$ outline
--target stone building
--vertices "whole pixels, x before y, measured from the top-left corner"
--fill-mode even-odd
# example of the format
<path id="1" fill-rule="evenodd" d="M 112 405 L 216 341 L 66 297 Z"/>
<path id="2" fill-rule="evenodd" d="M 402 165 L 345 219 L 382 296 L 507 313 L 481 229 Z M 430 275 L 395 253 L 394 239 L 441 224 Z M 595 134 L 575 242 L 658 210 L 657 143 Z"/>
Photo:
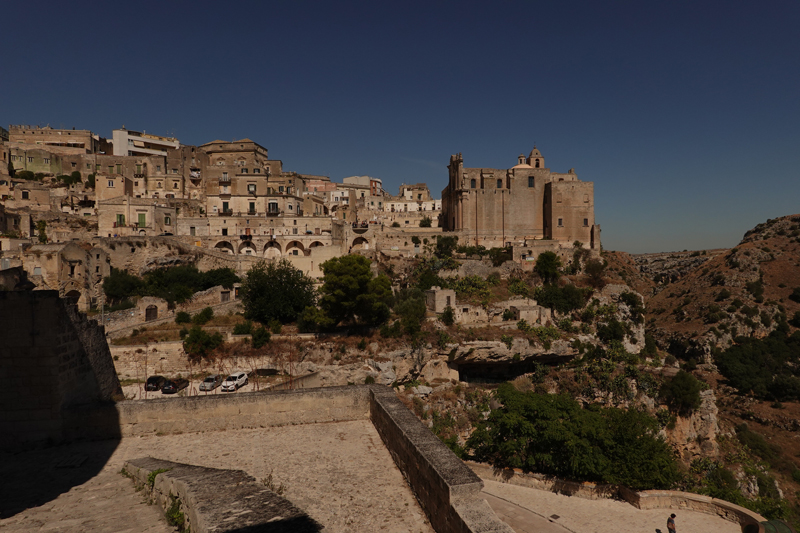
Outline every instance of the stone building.
<path id="1" fill-rule="evenodd" d="M 101 248 L 88 245 L 82 246 L 73 242 L 59 244 L 38 244 L 27 247 L 12 255 L 18 255 L 30 281 L 36 285 L 36 290 L 57 290 L 61 297 L 74 301 L 82 311 L 96 306 L 102 295 L 102 279 L 110 274 L 110 261 L 107 253 Z"/>
<path id="2" fill-rule="evenodd" d="M 175 234 L 177 227 L 177 213 L 175 208 L 161 203 L 155 199 L 136 198 L 128 195 L 125 195 L 98 201 L 98 237 L 152 236 L 157 236 L 164 233 Z"/>
<path id="3" fill-rule="evenodd" d="M 566 173 L 555 173 L 545 166 L 545 159 L 535 146 L 528 156 L 520 155 L 516 165 L 508 169 L 478 168 L 465 168 L 461 154 L 451 156 L 449 168 L 449 182 L 442 194 L 442 226 L 445 231 L 461 232 L 462 243 L 492 247 L 520 244 L 535 240 L 553 240 L 571 247 L 575 240 L 592 250 L 600 250 L 600 227 L 595 225 L 593 183 L 580 181 L 572 168 Z"/>
<path id="4" fill-rule="evenodd" d="M 64 129 L 57 129 L 47 126 L 43 127 L 26 125 L 10 125 L 8 133 L 9 143 L 14 144 L 38 145 L 44 148 L 72 148 L 84 153 L 91 153 L 106 152 L 109 148 L 107 140 L 88 130 Z"/>

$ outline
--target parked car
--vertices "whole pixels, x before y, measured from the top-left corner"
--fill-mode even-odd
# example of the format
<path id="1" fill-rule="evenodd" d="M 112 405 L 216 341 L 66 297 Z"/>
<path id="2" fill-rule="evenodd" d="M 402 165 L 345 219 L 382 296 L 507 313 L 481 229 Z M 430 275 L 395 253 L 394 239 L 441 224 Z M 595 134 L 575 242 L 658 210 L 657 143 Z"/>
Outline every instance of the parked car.
<path id="1" fill-rule="evenodd" d="M 207 377 L 199 386 L 199 390 L 204 391 L 211 391 L 215 389 L 221 385 L 223 381 L 223 377 L 219 374 L 215 374 Z"/>
<path id="2" fill-rule="evenodd" d="M 166 383 L 161 390 L 162 394 L 172 394 L 176 393 L 181 390 L 186 388 L 189 384 L 188 380 L 182 378 L 178 378 L 166 382 Z"/>
<path id="3" fill-rule="evenodd" d="M 156 375 L 157 376 L 150 376 L 146 381 L 146 391 L 159 391 L 166 384 L 167 380 L 165 377 Z"/>
<path id="4" fill-rule="evenodd" d="M 247 385 L 248 381 L 247 374 L 243 372 L 239 372 L 231 375 L 226 378 L 222 385 L 222 391 L 227 392 L 232 392 L 237 390 L 241 387 Z"/>

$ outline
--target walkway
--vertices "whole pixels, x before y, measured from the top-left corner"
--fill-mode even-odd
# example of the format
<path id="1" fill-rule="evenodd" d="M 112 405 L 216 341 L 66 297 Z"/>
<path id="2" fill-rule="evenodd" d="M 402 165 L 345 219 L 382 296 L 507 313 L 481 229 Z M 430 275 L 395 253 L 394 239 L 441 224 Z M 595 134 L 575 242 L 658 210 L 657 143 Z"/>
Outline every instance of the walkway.
<path id="1" fill-rule="evenodd" d="M 658 530 L 666 533 L 666 519 L 672 511 L 677 515 L 676 523 L 678 532 L 729 533 L 742 533 L 739 525 L 716 516 L 690 511 L 660 509 L 654 510 L 640 510 L 625 502 L 605 499 L 591 500 L 563 495 L 484 479 L 483 495 L 501 519 L 505 520 L 517 533 L 525 533 L 532 531 L 551 533 L 654 533 Z"/>

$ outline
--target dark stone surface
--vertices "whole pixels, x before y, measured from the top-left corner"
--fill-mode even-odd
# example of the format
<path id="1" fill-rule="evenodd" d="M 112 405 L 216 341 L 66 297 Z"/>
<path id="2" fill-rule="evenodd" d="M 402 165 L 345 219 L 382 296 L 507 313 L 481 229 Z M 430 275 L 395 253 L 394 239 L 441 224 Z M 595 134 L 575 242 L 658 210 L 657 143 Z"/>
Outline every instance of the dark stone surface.
<path id="1" fill-rule="evenodd" d="M 321 531 L 323 527 L 286 499 L 276 494 L 241 470 L 225 470 L 202 467 L 151 458 L 142 458 L 126 462 L 126 470 L 133 475 L 137 484 L 148 487 L 147 480 L 150 473 L 159 470 L 167 470 L 156 476 L 151 497 L 167 508 L 171 502 L 170 493 L 179 497 L 191 531 L 200 533 L 210 531 L 218 533 L 229 532 L 296 532 L 301 533 Z"/>

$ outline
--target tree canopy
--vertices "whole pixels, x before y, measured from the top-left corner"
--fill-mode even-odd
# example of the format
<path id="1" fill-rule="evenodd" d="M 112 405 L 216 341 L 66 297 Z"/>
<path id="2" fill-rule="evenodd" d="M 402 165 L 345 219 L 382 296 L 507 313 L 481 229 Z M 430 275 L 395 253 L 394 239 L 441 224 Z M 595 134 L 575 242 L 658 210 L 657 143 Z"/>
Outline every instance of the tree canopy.
<path id="1" fill-rule="evenodd" d="M 151 296 L 163 298 L 171 304 L 176 302 L 181 303 L 190 298 L 196 292 L 220 285 L 227 289 L 231 289 L 234 283 L 238 282 L 239 278 L 231 268 L 214 269 L 201 273 L 193 264 L 168 268 L 159 269 L 148 272 L 141 278 L 130 274 L 125 271 L 112 268 L 110 276 L 104 278 L 103 287 L 106 296 L 113 301 L 121 301 L 134 296 Z"/>
<path id="2" fill-rule="evenodd" d="M 327 319 L 327 326 L 333 326 L 343 323 L 358 323 L 366 325 L 380 325 L 388 319 L 392 300 L 391 281 L 385 274 L 374 276 L 370 268 L 370 259 L 360 255 L 347 255 L 325 261 L 320 267 L 323 272 L 323 284 L 320 291 L 319 307 Z"/>
<path id="3" fill-rule="evenodd" d="M 557 281 L 560 275 L 559 270 L 561 268 L 562 264 L 558 256 L 553 252 L 547 251 L 540 254 L 537 258 L 534 268 L 535 272 L 539 275 L 546 284 L 549 284 Z"/>
<path id="4" fill-rule="evenodd" d="M 493 410 L 485 421 L 481 421 L 467 442 L 467 448 L 475 459 L 489 463 L 498 468 L 519 468 L 526 472 L 536 472 L 570 479 L 622 484 L 636 490 L 670 488 L 681 476 L 669 446 L 657 436 L 659 426 L 656 419 L 643 412 L 613 408 L 581 408 L 577 401 L 565 395 L 538 394 L 533 392 L 520 392 L 507 382 L 497 389 L 497 398 L 503 406 Z"/>
<path id="5" fill-rule="evenodd" d="M 291 264 L 288 260 L 282 259 L 276 262 L 259 261 L 248 271 L 242 283 L 241 290 L 241 297 L 245 311 L 245 317 L 263 324 L 267 324 L 274 320 L 284 323 L 292 322 L 296 320 L 306 307 L 313 306 L 316 300 L 316 294 L 313 280 Z"/>

